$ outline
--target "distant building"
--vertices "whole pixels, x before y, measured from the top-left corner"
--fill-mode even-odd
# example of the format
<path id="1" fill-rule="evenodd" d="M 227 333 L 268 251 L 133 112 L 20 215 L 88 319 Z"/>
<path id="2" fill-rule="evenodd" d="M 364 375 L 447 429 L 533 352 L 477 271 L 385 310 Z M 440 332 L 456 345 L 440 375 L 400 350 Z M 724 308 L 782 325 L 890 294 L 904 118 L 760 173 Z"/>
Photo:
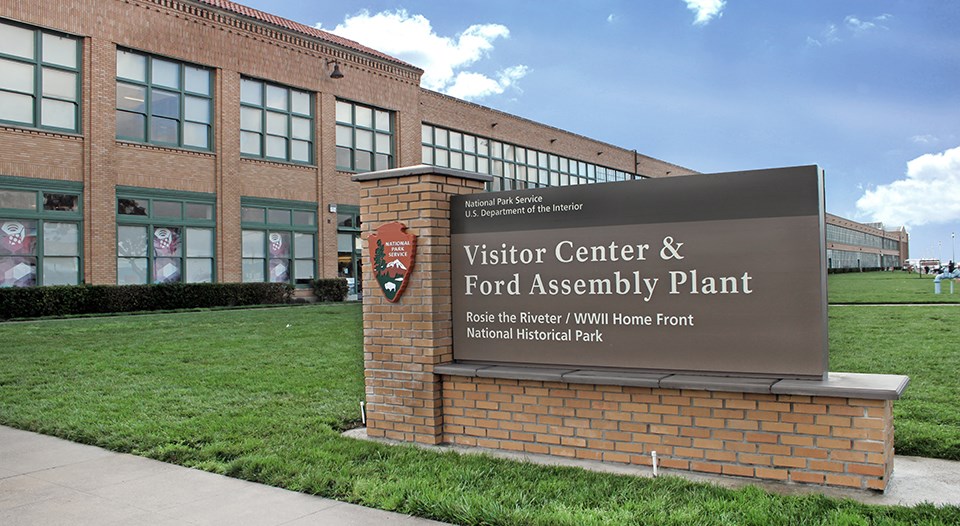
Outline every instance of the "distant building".
<path id="1" fill-rule="evenodd" d="M 826 239 L 827 265 L 828 269 L 853 269 L 872 270 L 894 268 L 903 268 L 909 256 L 909 235 L 904 227 L 886 231 L 882 223 L 859 223 L 842 217 L 826 213 Z"/>

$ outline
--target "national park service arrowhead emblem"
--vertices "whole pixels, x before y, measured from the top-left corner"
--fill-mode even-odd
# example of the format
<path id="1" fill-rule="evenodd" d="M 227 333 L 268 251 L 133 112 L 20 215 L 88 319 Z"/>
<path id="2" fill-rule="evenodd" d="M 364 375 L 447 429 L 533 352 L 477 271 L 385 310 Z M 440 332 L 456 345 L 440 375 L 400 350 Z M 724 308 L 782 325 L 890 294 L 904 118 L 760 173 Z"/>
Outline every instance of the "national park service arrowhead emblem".
<path id="1" fill-rule="evenodd" d="M 396 302 L 400 297 L 408 282 L 408 277 L 412 272 L 416 248 L 416 236 L 406 232 L 406 226 L 398 222 L 392 222 L 380 226 L 368 239 L 368 249 L 370 254 L 374 276 L 380 287 L 386 299 L 390 302 Z"/>

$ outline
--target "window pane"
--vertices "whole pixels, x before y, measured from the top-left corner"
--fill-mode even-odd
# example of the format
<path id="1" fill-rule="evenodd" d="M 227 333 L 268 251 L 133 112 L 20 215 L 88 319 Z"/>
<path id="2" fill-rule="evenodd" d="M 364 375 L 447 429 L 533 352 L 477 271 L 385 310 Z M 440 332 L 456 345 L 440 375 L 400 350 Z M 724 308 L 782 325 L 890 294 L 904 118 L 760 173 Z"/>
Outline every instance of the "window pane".
<path id="1" fill-rule="evenodd" d="M 185 217 L 188 219 L 196 219 L 213 220 L 213 205 L 194 203 L 185 203 Z"/>
<path id="2" fill-rule="evenodd" d="M 469 135 L 464 135 L 464 144 L 463 149 L 467 152 L 473 153 L 476 152 L 476 137 Z"/>
<path id="3" fill-rule="evenodd" d="M 78 211 L 79 195 L 52 193 L 43 192 L 43 198 L 44 202 L 43 207 L 44 210 L 53 211 Z"/>
<path id="4" fill-rule="evenodd" d="M 246 222 L 265 223 L 265 209 L 259 208 L 243 207 L 241 213 L 241 222 Z"/>
<path id="5" fill-rule="evenodd" d="M 357 151 L 354 154 L 354 169 L 357 171 L 370 171 L 372 168 L 372 160 L 371 158 L 372 154 L 368 152 Z"/>
<path id="6" fill-rule="evenodd" d="M 209 126 L 205 124 L 201 124 L 186 122 L 188 123 L 184 123 L 184 145 L 199 148 L 209 148 Z"/>
<path id="7" fill-rule="evenodd" d="M 308 279 L 314 279 L 314 269 L 315 267 L 314 260 L 303 260 L 299 259 L 295 261 L 295 280 Z"/>
<path id="8" fill-rule="evenodd" d="M 181 261 L 179 258 L 171 258 L 159 257 L 154 260 L 154 270 L 153 279 L 154 283 L 172 283 L 179 282 L 181 273 L 180 265 Z"/>
<path id="9" fill-rule="evenodd" d="M 213 229 L 186 228 L 187 238 L 186 257 L 213 257 Z"/>
<path id="10" fill-rule="evenodd" d="M 146 88 L 117 82 L 117 105 L 118 109 L 122 109 L 140 113 L 145 113 L 146 109 L 145 101 L 146 97 Z"/>
<path id="11" fill-rule="evenodd" d="M 172 144 L 177 144 L 179 139 L 178 126 L 178 121 L 169 119 L 154 117 L 150 122 L 150 138 L 152 142 L 160 142 Z"/>
<path id="12" fill-rule="evenodd" d="M 452 149 L 461 150 L 462 148 L 463 137 L 461 133 L 455 132 L 450 132 L 449 139 L 449 147 Z"/>
<path id="13" fill-rule="evenodd" d="M 465 155 L 464 162 L 464 170 L 472 172 L 475 172 L 477 168 L 476 157 L 472 155 Z"/>
<path id="14" fill-rule="evenodd" d="M 266 141 L 266 156 L 271 157 L 284 159 L 287 158 L 287 138 L 272 136 L 267 136 Z"/>
<path id="15" fill-rule="evenodd" d="M 264 265 L 265 261 L 262 259 L 244 259 L 242 264 L 243 282 L 264 282 Z"/>
<path id="16" fill-rule="evenodd" d="M 342 147 L 337 147 L 336 152 L 336 165 L 338 169 L 352 170 L 352 165 L 351 161 L 352 159 L 352 153 L 350 149 Z"/>
<path id="17" fill-rule="evenodd" d="M 446 147 L 448 143 L 448 134 L 447 130 L 437 128 L 435 131 L 435 142 L 436 146 Z"/>
<path id="18" fill-rule="evenodd" d="M 444 167 L 448 167 L 449 165 L 448 150 L 443 150 L 437 149 L 435 152 L 435 162 L 436 166 Z"/>
<path id="19" fill-rule="evenodd" d="M 77 73 L 66 72 L 50 68 L 42 68 L 42 80 L 43 86 L 42 95 L 46 97 L 54 97 L 73 101 L 77 100 Z"/>
<path id="20" fill-rule="evenodd" d="M 117 137 L 141 141 L 145 141 L 145 131 L 146 119 L 144 115 L 125 112 L 123 111 L 117 111 Z"/>
<path id="21" fill-rule="evenodd" d="M 263 102 L 262 93 L 262 88 L 263 84 L 260 82 L 247 79 L 241 79 L 241 102 L 255 105 L 262 106 Z"/>
<path id="22" fill-rule="evenodd" d="M 291 141 L 291 160 L 302 162 L 311 162 L 310 153 L 310 143 L 303 141 Z"/>
<path id="23" fill-rule="evenodd" d="M 353 243 L 354 235 L 350 234 L 346 234 L 340 233 L 337 237 L 338 252 L 345 252 L 349 253 L 353 252 Z"/>
<path id="24" fill-rule="evenodd" d="M 288 119 L 287 115 L 268 111 L 266 114 L 266 125 L 267 133 L 275 135 L 287 136 L 288 132 Z"/>
<path id="25" fill-rule="evenodd" d="M 241 132 L 241 153 L 245 154 L 258 156 L 262 155 L 261 144 L 261 134 L 250 132 Z"/>
<path id="26" fill-rule="evenodd" d="M 433 127 L 426 125 L 421 125 L 421 142 L 425 144 L 433 144 Z"/>
<path id="27" fill-rule="evenodd" d="M 182 248 L 181 229 L 170 227 L 159 227 L 154 230 L 153 245 L 154 255 L 159 257 L 174 256 L 180 256 L 182 253 Z"/>
<path id="28" fill-rule="evenodd" d="M 290 261 L 287 259 L 270 259 L 268 263 L 269 281 L 272 282 L 289 282 L 289 273 Z"/>
<path id="29" fill-rule="evenodd" d="M 75 39 L 63 37 L 46 33 L 42 33 L 42 58 L 43 62 L 50 63 L 73 68 L 77 67 L 77 43 Z"/>
<path id="30" fill-rule="evenodd" d="M 34 94 L 34 66 L 32 65 L 10 60 L 0 59 L 0 69 L 3 73 L 0 77 L 0 88 L 25 93 Z"/>
<path id="31" fill-rule="evenodd" d="M 35 57 L 34 52 L 34 31 L 3 23 L 0 23 L 0 53 L 31 59 Z"/>
<path id="32" fill-rule="evenodd" d="M 210 74 L 208 70 L 203 69 L 190 66 L 185 66 L 185 88 L 187 91 L 209 95 L 210 93 Z"/>
<path id="33" fill-rule="evenodd" d="M 63 223 L 45 222 L 43 228 L 44 249 L 43 250 L 45 256 L 79 256 L 79 229 L 77 223 Z"/>
<path id="34" fill-rule="evenodd" d="M 174 62 L 153 58 L 151 60 L 152 84 L 177 89 L 181 88 L 180 77 L 180 65 Z"/>
<path id="35" fill-rule="evenodd" d="M 126 226 L 122 225 L 118 227 L 118 256 L 139 257 L 146 257 L 147 253 L 147 240 L 146 227 L 140 226 Z"/>
<path id="36" fill-rule="evenodd" d="M 433 164 L 433 148 L 428 146 L 422 146 L 422 150 L 421 161 L 424 164 Z"/>
<path id="37" fill-rule="evenodd" d="M 21 256 L 31 255 L 36 255 L 37 237 L 37 221 L 10 220 L 0 222 L 0 255 L 16 255 Z"/>
<path id="38" fill-rule="evenodd" d="M 117 57 L 117 76 L 123 78 L 145 82 L 146 80 L 146 57 L 134 53 L 118 50 Z"/>
<path id="39" fill-rule="evenodd" d="M 373 132 L 365 130 L 357 129 L 356 132 L 356 148 L 362 150 L 373 151 Z"/>
<path id="40" fill-rule="evenodd" d="M 311 120 L 297 117 L 292 117 L 292 137 L 297 139 L 310 140 L 311 136 L 310 130 L 311 126 Z"/>
<path id="41" fill-rule="evenodd" d="M 177 202 L 154 200 L 153 203 L 153 210 L 152 212 L 154 217 L 181 219 L 181 203 Z"/>
<path id="42" fill-rule="evenodd" d="M 147 258 L 119 258 L 117 262 L 118 284 L 147 284 L 147 271 L 146 273 L 147 262 Z"/>
<path id="43" fill-rule="evenodd" d="M 355 125 L 365 127 L 371 128 L 373 125 L 373 111 L 371 108 L 360 106 L 356 106 L 355 109 L 356 120 Z"/>
<path id="44" fill-rule="evenodd" d="M 312 115 L 310 100 L 310 94 L 301 91 L 291 90 L 292 102 L 291 111 L 305 115 Z"/>
<path id="45" fill-rule="evenodd" d="M 74 103 L 50 99 L 43 99 L 41 109 L 41 125 L 72 130 L 76 129 L 76 106 Z"/>
<path id="46" fill-rule="evenodd" d="M 179 94 L 155 89 L 151 91 L 152 104 L 151 108 L 153 116 L 158 116 L 176 119 L 180 118 L 180 98 Z"/>
<path id="47" fill-rule="evenodd" d="M 391 168 L 391 158 L 389 155 L 379 154 L 375 154 L 375 170 L 385 170 Z"/>
<path id="48" fill-rule="evenodd" d="M 241 107 L 241 129 L 244 130 L 260 132 L 262 131 L 262 110 L 248 107 Z"/>
<path id="49" fill-rule="evenodd" d="M 29 124 L 33 124 L 33 97 L 25 95 L 16 94 L 7 92 L 0 92 L 0 120 L 4 120 Z"/>
<path id="50" fill-rule="evenodd" d="M 276 224 L 291 225 L 291 210 L 275 209 L 269 209 L 267 213 L 267 223 L 272 224 Z"/>
<path id="51" fill-rule="evenodd" d="M 456 169 L 463 169 L 463 154 L 459 152 L 450 152 L 450 167 Z"/>
<path id="52" fill-rule="evenodd" d="M 336 106 L 336 120 L 339 122 L 348 123 L 352 123 L 352 105 L 348 103 L 337 101 Z"/>
<path id="53" fill-rule="evenodd" d="M 261 258 L 265 257 L 265 232 L 257 230 L 244 230 L 242 233 L 242 257 L 247 258 Z"/>
<path id="54" fill-rule="evenodd" d="M 375 115 L 376 125 L 376 129 L 382 131 L 391 131 L 390 122 L 390 113 L 385 111 L 376 110 Z"/>
<path id="55" fill-rule="evenodd" d="M 79 283 L 79 259 L 75 257 L 45 257 L 43 260 L 43 277 L 44 285 L 75 285 Z"/>
<path id="56" fill-rule="evenodd" d="M 36 192 L 29 191 L 0 190 L 0 208 L 28 210 L 37 210 L 37 197 Z"/>
<path id="57" fill-rule="evenodd" d="M 291 234 L 288 232 L 271 232 L 268 237 L 268 253 L 270 258 L 290 258 L 290 252 Z"/>
<path id="58" fill-rule="evenodd" d="M 296 233 L 295 232 L 294 237 L 295 246 L 293 251 L 298 259 L 309 258 L 314 258 L 314 234 Z"/>
<path id="59" fill-rule="evenodd" d="M 191 258 L 186 260 L 186 272 L 185 281 L 188 283 L 210 283 L 214 280 L 212 275 L 213 263 L 212 259 L 197 259 Z"/>
<path id="60" fill-rule="evenodd" d="M 336 142 L 337 146 L 341 146 L 349 148 L 353 147 L 352 129 L 348 127 L 338 125 L 336 128 Z"/>
<path id="61" fill-rule="evenodd" d="M 306 211 L 293 211 L 293 224 L 301 226 L 311 226 L 315 225 L 315 219 L 316 215 L 314 212 Z"/>
<path id="62" fill-rule="evenodd" d="M 37 257 L 0 257 L 0 287 L 25 287 L 37 285 Z"/>
<path id="63" fill-rule="evenodd" d="M 376 151 L 380 153 L 385 153 L 389 154 L 392 150 L 391 145 L 391 136 L 382 134 L 376 134 Z"/>
<path id="64" fill-rule="evenodd" d="M 118 198 L 118 214 L 126 215 L 147 216 L 147 201 L 143 200 L 130 199 L 126 198 Z"/>
<path id="65" fill-rule="evenodd" d="M 279 87 L 267 84 L 266 87 L 266 107 L 284 110 L 288 110 L 288 89 Z"/>
<path id="66" fill-rule="evenodd" d="M 188 120 L 208 124 L 210 123 L 210 100 L 197 97 L 186 96 L 185 101 L 185 118 Z"/>

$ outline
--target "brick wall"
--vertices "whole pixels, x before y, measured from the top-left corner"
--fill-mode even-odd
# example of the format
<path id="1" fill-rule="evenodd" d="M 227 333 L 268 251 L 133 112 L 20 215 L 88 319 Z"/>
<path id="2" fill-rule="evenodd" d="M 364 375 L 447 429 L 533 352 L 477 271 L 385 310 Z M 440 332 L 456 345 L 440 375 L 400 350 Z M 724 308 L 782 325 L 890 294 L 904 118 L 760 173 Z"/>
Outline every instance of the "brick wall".
<path id="1" fill-rule="evenodd" d="M 443 438 L 449 443 L 581 459 L 651 465 L 651 452 L 656 451 L 662 468 L 785 481 L 884 490 L 892 470 L 893 438 L 892 401 L 593 385 L 503 379 L 443 376 Z"/>

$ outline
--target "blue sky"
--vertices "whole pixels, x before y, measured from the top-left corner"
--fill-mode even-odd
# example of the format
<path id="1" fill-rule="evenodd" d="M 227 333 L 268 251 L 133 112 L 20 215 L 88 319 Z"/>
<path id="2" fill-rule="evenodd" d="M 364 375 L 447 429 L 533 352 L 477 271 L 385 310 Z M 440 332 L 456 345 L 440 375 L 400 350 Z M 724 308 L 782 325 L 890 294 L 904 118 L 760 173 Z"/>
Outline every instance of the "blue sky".
<path id="1" fill-rule="evenodd" d="M 953 0 L 850 1 L 820 0 L 789 1 L 749 0 L 438 1 L 434 0 L 343 2 L 297 0 L 240 0 L 245 5 L 343 35 L 426 69 L 424 86 L 704 172 L 715 172 L 817 163 L 826 171 L 827 211 L 861 221 L 882 221 L 889 227 L 906 224 L 911 235 L 911 257 L 952 257 L 951 232 L 960 233 L 960 29 L 960 2 Z"/>

